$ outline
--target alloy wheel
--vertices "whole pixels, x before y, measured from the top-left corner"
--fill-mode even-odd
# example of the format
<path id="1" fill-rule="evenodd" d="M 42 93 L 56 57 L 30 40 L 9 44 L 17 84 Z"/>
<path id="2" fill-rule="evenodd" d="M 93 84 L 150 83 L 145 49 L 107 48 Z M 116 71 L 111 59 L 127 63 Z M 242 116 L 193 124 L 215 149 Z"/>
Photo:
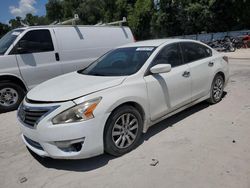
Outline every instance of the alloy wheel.
<path id="1" fill-rule="evenodd" d="M 217 79 L 215 81 L 213 89 L 213 96 L 215 101 L 219 101 L 221 98 L 223 91 L 223 81 L 221 77 L 217 77 Z"/>
<path id="2" fill-rule="evenodd" d="M 118 117 L 113 127 L 112 132 L 112 140 L 117 148 L 123 149 L 128 147 L 132 145 L 136 138 L 137 137 L 139 125 L 138 124 L 138 119 L 131 113 L 125 113 Z"/>

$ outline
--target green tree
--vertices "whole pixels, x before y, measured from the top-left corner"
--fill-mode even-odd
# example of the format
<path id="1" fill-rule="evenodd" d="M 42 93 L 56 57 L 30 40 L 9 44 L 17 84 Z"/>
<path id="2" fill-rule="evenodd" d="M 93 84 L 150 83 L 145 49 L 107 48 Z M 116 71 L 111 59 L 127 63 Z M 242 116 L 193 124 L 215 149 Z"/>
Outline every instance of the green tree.
<path id="1" fill-rule="evenodd" d="M 136 39 L 143 39 L 150 38 L 151 36 L 150 27 L 151 19 L 153 8 L 153 1 L 151 0 L 137 0 L 133 9 L 130 10 L 128 17 L 128 23 L 131 28 L 134 32 Z"/>
<path id="2" fill-rule="evenodd" d="M 63 8 L 62 1 L 60 0 L 49 0 L 47 4 L 45 5 L 46 7 L 46 15 L 49 21 L 52 22 L 61 20 L 63 17 Z"/>
<path id="3" fill-rule="evenodd" d="M 238 3 L 236 7 L 235 6 L 235 11 L 238 16 L 239 19 L 237 20 L 237 24 L 240 26 L 239 29 L 250 29 L 250 1 L 248 0 L 240 0 L 241 3 Z"/>
<path id="4" fill-rule="evenodd" d="M 182 27 L 184 31 L 185 34 L 194 34 L 199 33 L 203 31 L 207 31 L 206 32 L 211 30 L 213 20 L 212 19 L 212 14 L 209 8 L 210 8 L 210 2 L 208 1 L 203 1 L 199 2 L 189 3 L 184 10 L 185 18 L 184 16 Z"/>
<path id="5" fill-rule="evenodd" d="M 40 25 L 45 25 L 49 24 L 49 23 L 48 19 L 44 16 L 33 16 L 33 15 L 29 13 L 30 14 L 27 14 L 24 20 L 24 24 L 25 23 L 31 26 Z"/>
<path id="6" fill-rule="evenodd" d="M 21 17 L 16 17 L 15 19 L 11 19 L 9 22 L 9 23 L 11 27 L 11 29 L 18 28 L 18 27 L 22 27 L 21 20 L 22 20 Z"/>
<path id="7" fill-rule="evenodd" d="M 211 32 L 226 31 L 238 29 L 250 29 L 250 1 L 248 0 L 104 0 L 48 0 L 46 7 L 46 17 L 36 16 L 29 14 L 25 17 L 23 21 L 32 25 L 41 25 L 50 23 L 56 20 L 61 21 L 72 18 L 74 14 L 78 14 L 80 19 L 79 24 L 88 24 L 92 25 L 101 22 L 105 23 L 122 19 L 122 17 L 127 17 L 129 25 L 137 39 L 160 38 L 179 35 L 196 34 L 204 31 L 207 32 Z M 20 17 L 10 20 L 11 28 L 15 28 L 21 26 L 21 19 Z"/>
<path id="8" fill-rule="evenodd" d="M 213 32 L 222 31 L 236 30 L 250 27 L 250 10 L 250 1 L 248 0 L 214 0 L 212 4 L 211 5 L 210 10 L 213 14 L 213 21 L 214 19 L 213 28 Z"/>
<path id="9" fill-rule="evenodd" d="M 6 24 L 0 23 L 0 38 L 7 33 L 10 29 L 10 27 Z"/>
<path id="10" fill-rule="evenodd" d="M 132 5 L 128 3 L 128 1 L 121 0 L 116 0 L 118 1 L 115 1 L 116 10 L 115 8 L 114 18 L 117 20 L 118 20 L 124 17 L 127 17 L 129 12 L 132 8 Z"/>
<path id="11" fill-rule="evenodd" d="M 76 10 L 77 15 L 78 14 L 82 24 L 88 24 L 92 25 L 104 20 L 104 13 L 103 9 L 104 5 L 104 1 L 100 0 L 84 0 L 86 1 L 82 2 Z"/>
<path id="12" fill-rule="evenodd" d="M 77 13 L 77 10 L 79 7 L 84 1 L 85 0 L 64 0 L 63 2 L 62 0 L 63 12 L 63 17 L 66 19 L 72 18 L 74 15 L 75 14 Z"/>

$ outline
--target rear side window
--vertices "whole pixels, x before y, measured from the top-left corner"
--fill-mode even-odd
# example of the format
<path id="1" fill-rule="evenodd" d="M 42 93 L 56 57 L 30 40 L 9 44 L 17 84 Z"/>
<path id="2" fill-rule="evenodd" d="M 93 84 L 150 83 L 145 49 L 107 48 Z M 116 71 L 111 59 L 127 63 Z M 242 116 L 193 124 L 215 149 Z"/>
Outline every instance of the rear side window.
<path id="1" fill-rule="evenodd" d="M 185 63 L 188 63 L 202 59 L 212 56 L 212 50 L 203 45 L 196 43 L 188 42 L 184 42 L 180 44 L 182 45 L 181 46 L 184 58 Z"/>
<path id="2" fill-rule="evenodd" d="M 182 61 L 180 47 L 178 43 L 174 43 L 176 44 L 171 44 L 164 47 L 156 57 L 153 62 L 153 64 L 152 66 L 159 64 L 171 64 L 171 67 L 174 67 L 179 66 L 183 64 Z"/>
<path id="3" fill-rule="evenodd" d="M 35 30 L 27 32 L 19 42 L 20 43 L 22 43 L 25 47 L 26 54 L 27 53 L 34 53 L 43 52 L 54 51 L 54 48 L 51 36 L 49 30 Z"/>

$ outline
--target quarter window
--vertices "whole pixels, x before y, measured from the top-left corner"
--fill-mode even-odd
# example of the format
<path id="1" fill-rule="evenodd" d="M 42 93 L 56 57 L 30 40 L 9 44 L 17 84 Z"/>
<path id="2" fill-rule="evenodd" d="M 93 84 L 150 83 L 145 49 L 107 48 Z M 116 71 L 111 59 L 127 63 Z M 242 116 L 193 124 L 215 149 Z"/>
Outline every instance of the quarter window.
<path id="1" fill-rule="evenodd" d="M 24 49 L 25 47 L 24 53 L 34 53 L 43 52 L 54 51 L 54 48 L 51 36 L 49 30 L 34 30 L 26 33 L 20 41 L 18 42 L 19 44 L 16 44 L 20 46 L 20 43 Z"/>
<path id="2" fill-rule="evenodd" d="M 188 63 L 202 59 L 212 56 L 212 50 L 203 45 L 196 43 L 188 42 L 184 42 L 180 44 L 182 45 L 181 46 L 184 58 L 185 63 Z"/>
<path id="3" fill-rule="evenodd" d="M 174 44 L 168 45 L 165 47 L 164 47 L 156 57 L 154 60 L 153 65 L 153 66 L 159 64 L 170 64 L 172 68 L 173 67 L 174 67 L 182 65 L 182 60 L 180 51 L 180 47 L 178 43 Z"/>

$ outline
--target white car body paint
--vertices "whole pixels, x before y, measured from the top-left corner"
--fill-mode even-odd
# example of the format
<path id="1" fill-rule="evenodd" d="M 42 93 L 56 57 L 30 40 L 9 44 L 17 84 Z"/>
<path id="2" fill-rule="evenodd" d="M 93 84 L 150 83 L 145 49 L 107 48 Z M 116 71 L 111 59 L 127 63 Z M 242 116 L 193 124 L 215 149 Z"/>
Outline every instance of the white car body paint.
<path id="1" fill-rule="evenodd" d="M 228 63 L 223 59 L 223 55 L 218 53 L 205 45 L 199 42 L 191 40 L 171 39 L 163 39 L 161 40 L 154 40 L 144 41 L 126 45 L 119 48 L 130 47 L 149 47 L 156 46 L 155 50 L 140 69 L 139 71 L 134 74 L 128 76 L 114 77 L 86 76 L 75 72 L 58 77 L 39 85 L 30 91 L 27 96 L 28 100 L 24 100 L 23 106 L 33 109 L 59 106 L 53 111 L 38 121 L 34 128 L 31 128 L 24 123 L 19 115 L 19 120 L 24 142 L 32 151 L 41 156 L 48 156 L 54 158 L 76 159 L 92 157 L 104 153 L 103 135 L 106 122 L 112 111 L 124 103 L 133 102 L 140 106 L 143 111 L 142 117 L 144 121 L 143 130 L 144 134 L 150 126 L 166 118 L 210 97 L 210 90 L 214 76 L 219 72 L 223 73 L 226 85 L 229 74 Z M 164 47 L 173 43 L 180 43 L 187 42 L 197 43 L 205 46 L 211 50 L 213 55 L 207 58 L 182 65 L 177 67 L 173 67 L 170 72 L 157 74 L 147 74 L 151 63 L 157 55 Z M 78 104 L 94 99 L 102 96 L 102 99 L 94 111 L 94 118 L 86 121 L 63 124 L 52 124 L 52 120 L 55 116 L 68 109 Z M 85 138 L 81 151 L 73 152 L 64 151 L 57 147 L 55 142 L 60 141 L 66 141 Z M 35 147 L 24 138 L 24 135 L 42 146 L 42 150 Z M 183 77 L 184 71 L 190 71 L 190 77 Z M 213 66 L 208 65 L 209 62 L 213 62 Z"/>

